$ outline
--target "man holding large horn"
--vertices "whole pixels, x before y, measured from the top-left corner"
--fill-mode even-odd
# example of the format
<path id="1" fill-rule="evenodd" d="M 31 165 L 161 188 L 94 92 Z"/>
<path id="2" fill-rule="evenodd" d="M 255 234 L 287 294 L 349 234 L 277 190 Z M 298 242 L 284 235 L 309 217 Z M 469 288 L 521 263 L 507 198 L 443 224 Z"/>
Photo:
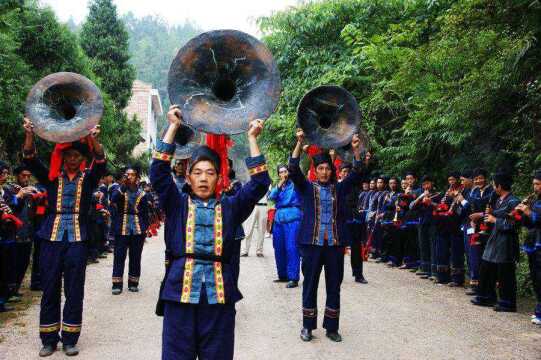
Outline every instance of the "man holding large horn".
<path id="1" fill-rule="evenodd" d="M 193 152 L 187 167 L 187 191 L 179 191 L 171 175 L 170 164 L 175 150 L 174 137 L 182 123 L 182 114 L 179 106 L 172 106 L 167 115 L 169 126 L 162 141 L 158 142 L 150 172 L 150 178 L 153 186 L 160 198 L 160 205 L 166 214 L 165 229 L 166 246 L 170 259 L 170 264 L 160 297 L 164 304 L 162 360 L 196 359 L 232 360 L 234 351 L 235 303 L 242 298 L 237 286 L 234 259 L 239 253 L 237 229 L 248 217 L 257 203 L 265 194 L 271 182 L 264 159 L 259 150 L 257 139 L 264 125 L 260 119 L 250 122 L 247 134 L 251 155 L 246 161 L 252 179 L 232 196 L 217 196 L 216 187 L 220 179 L 221 162 L 218 153 L 206 146 L 201 146 Z"/>
<path id="2" fill-rule="evenodd" d="M 327 295 L 323 326 L 327 331 L 327 338 L 339 343 L 342 339 L 338 332 L 340 308 L 340 287 L 343 279 L 344 265 L 344 247 L 348 244 L 347 213 L 347 203 L 346 198 L 356 184 L 360 183 L 366 172 L 361 160 L 361 142 L 357 134 L 353 135 L 351 145 L 354 156 L 353 168 L 350 174 L 340 183 L 336 183 L 336 174 L 331 156 L 323 153 L 313 157 L 317 181 L 311 182 L 302 174 L 299 164 L 304 138 L 304 133 L 302 129 L 298 129 L 296 133 L 297 141 L 289 163 L 290 177 L 302 199 L 304 212 L 298 239 L 300 253 L 302 260 L 302 271 L 304 276 L 303 289 L 303 328 L 301 332 L 301 340 L 306 341 L 312 340 L 312 330 L 317 328 L 317 292 L 321 271 L 325 266 L 325 272 Z M 371 155 L 367 153 L 364 160 L 367 166 Z"/>
<path id="3" fill-rule="evenodd" d="M 31 121 L 25 117 L 24 121 L 25 139 L 23 153 L 24 162 L 41 184 L 45 185 L 48 195 L 48 209 L 47 214 L 37 234 L 41 239 L 40 273 L 43 293 L 41 302 L 40 319 L 40 335 L 43 345 L 39 355 L 43 357 L 52 355 L 56 351 L 57 343 L 62 340 L 64 352 L 69 356 L 77 355 L 79 351 L 76 345 L 81 331 L 85 276 L 88 249 L 86 242 L 89 230 L 87 220 L 93 193 L 105 171 L 105 160 L 103 148 L 97 139 L 100 132 L 99 125 L 95 126 L 84 140 L 69 143 L 57 144 L 53 152 L 49 169 L 37 159 L 34 141 L 34 127 Z M 62 279 L 64 284 L 65 301 L 61 326 L 61 295 Z M 90 156 L 94 158 L 87 169 L 85 158 Z M 61 340 L 59 335 L 61 329 Z"/>

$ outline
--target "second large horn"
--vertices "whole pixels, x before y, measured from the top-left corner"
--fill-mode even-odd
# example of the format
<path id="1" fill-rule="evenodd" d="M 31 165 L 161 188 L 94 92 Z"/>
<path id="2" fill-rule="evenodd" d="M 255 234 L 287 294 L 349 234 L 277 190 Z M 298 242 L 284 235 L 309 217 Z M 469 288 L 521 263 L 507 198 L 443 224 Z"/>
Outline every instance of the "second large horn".
<path id="1" fill-rule="evenodd" d="M 354 96 L 342 87 L 330 85 L 316 87 L 306 93 L 298 106 L 297 115 L 297 125 L 302 128 L 308 141 L 325 149 L 338 149 L 350 143 L 353 135 L 359 131 L 360 115 L 360 111 Z"/>
<path id="2" fill-rule="evenodd" d="M 258 119 L 266 119 L 274 112 L 279 99 L 281 87 L 279 72 L 271 53 L 265 45 L 250 35 L 234 30 L 218 30 L 201 34 L 188 42 L 178 53 L 171 65 L 168 80 L 168 90 L 171 103 L 180 105 L 185 122 L 200 131 L 218 134 L 237 134 L 246 131 L 251 120 Z"/>

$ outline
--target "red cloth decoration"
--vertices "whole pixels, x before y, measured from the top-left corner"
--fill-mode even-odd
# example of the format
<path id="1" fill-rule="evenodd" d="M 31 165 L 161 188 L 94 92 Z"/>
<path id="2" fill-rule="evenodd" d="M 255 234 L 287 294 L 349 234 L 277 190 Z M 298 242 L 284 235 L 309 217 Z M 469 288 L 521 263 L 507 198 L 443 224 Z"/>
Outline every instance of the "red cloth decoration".
<path id="1" fill-rule="evenodd" d="M 306 151 L 307 155 L 310 157 L 310 168 L 308 172 L 308 176 L 307 176 L 309 181 L 317 181 L 314 164 L 312 158 L 316 155 L 320 154 L 323 151 L 317 145 L 313 145 L 313 144 L 308 146 Z M 337 156 L 336 157 L 333 164 L 335 168 L 336 173 L 336 177 L 338 178 L 340 170 L 340 165 L 342 164 L 342 160 Z"/>
<path id="2" fill-rule="evenodd" d="M 49 180 L 52 181 L 59 177 L 62 171 L 62 167 L 63 163 L 62 156 L 62 152 L 72 147 L 72 142 L 68 143 L 62 143 L 56 144 L 51 156 L 49 174 Z M 92 142 L 88 140 L 89 134 L 88 136 L 79 140 L 81 143 L 85 143 L 89 148 L 89 152 L 93 153 L 94 149 L 93 150 Z M 80 170 L 83 171 L 86 169 L 86 161 L 83 161 L 80 166 Z"/>
<path id="3" fill-rule="evenodd" d="M 230 185 L 229 172 L 228 149 L 233 146 L 233 142 L 231 140 L 228 135 L 219 135 L 207 133 L 206 138 L 207 146 L 217 152 L 220 158 L 221 166 L 221 170 L 222 180 L 217 184 L 216 191 L 216 195 L 220 196 L 221 192 L 225 189 Z"/>
<path id="4" fill-rule="evenodd" d="M 310 168 L 308 172 L 308 180 L 312 181 L 316 181 L 316 176 L 314 164 L 312 158 L 316 155 L 320 153 L 321 153 L 321 149 L 315 145 L 309 145 L 306 151 L 307 154 L 310 158 Z"/>
<path id="5" fill-rule="evenodd" d="M 23 225 L 23 223 L 19 218 L 12 214 L 3 213 L 1 217 L 2 221 L 8 222 L 12 222 L 15 226 L 18 231 Z"/>

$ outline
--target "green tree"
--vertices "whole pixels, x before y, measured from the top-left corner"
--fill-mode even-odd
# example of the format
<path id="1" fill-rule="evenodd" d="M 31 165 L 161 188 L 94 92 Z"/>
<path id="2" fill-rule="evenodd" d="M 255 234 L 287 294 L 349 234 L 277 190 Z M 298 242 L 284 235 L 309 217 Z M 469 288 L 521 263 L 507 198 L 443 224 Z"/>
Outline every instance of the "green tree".
<path id="1" fill-rule="evenodd" d="M 158 16 L 147 16 L 140 18 L 136 18 L 132 13 L 128 13 L 122 19 L 126 25 L 129 36 L 129 49 L 131 56 L 130 62 L 135 66 L 137 74 L 137 78 L 153 85 L 159 92 L 164 109 L 168 108 L 170 104 L 167 89 L 169 67 L 173 59 L 181 47 L 190 39 L 202 32 L 201 28 L 196 24 L 189 22 L 179 25 L 171 26 L 162 18 Z M 157 127 L 162 128 L 165 124 L 165 117 L 163 117 Z"/>
<path id="2" fill-rule="evenodd" d="M 91 66 L 94 73 L 102 79 L 102 87 L 111 97 L 115 105 L 119 109 L 125 108 L 131 96 L 131 88 L 135 75 L 135 69 L 129 62 L 128 35 L 123 22 L 117 18 L 116 6 L 110 0 L 91 0 L 89 7 L 89 14 L 81 29 L 80 42 L 85 53 L 91 60 Z"/>
<path id="3" fill-rule="evenodd" d="M 70 32 L 66 26 L 59 23 L 50 8 L 42 8 L 34 1 L 12 1 L 0 2 L 0 90 L 2 94 L 0 101 L 0 156 L 14 165 L 18 162 L 23 139 L 22 122 L 26 96 L 33 85 L 44 76 L 58 71 L 70 71 L 79 73 L 89 78 L 101 88 L 104 101 L 104 114 L 101 124 L 103 128 L 102 139 L 109 157 L 116 163 L 120 165 L 128 161 L 128 156 L 139 141 L 140 124 L 133 119 L 128 119 L 125 114 L 115 108 L 109 94 L 103 91 L 102 80 L 92 72 L 90 62 L 78 44 L 77 36 Z M 53 144 L 38 140 L 39 153 L 45 160 Z"/>

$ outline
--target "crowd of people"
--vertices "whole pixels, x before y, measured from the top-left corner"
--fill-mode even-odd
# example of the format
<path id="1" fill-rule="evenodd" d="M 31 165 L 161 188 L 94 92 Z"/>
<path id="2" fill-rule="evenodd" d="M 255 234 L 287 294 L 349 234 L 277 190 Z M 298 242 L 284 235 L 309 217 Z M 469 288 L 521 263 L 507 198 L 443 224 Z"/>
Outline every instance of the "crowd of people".
<path id="1" fill-rule="evenodd" d="M 516 266 L 522 249 L 527 255 L 532 283 L 538 303 L 532 316 L 532 323 L 541 326 L 541 170 L 532 176 L 532 194 L 521 202 L 512 192 L 513 179 L 510 173 L 498 172 L 490 176 L 486 170 L 479 168 L 474 170 L 448 174 L 447 183 L 441 190 L 436 188 L 434 178 L 426 174 L 419 180 L 413 172 L 406 173 L 403 179 L 382 175 L 365 177 L 354 185 L 343 201 L 346 205 L 342 214 L 338 206 L 338 217 L 342 216 L 346 223 L 349 240 L 347 250 L 351 255 L 351 270 L 356 283 L 367 283 L 363 273 L 363 262 L 370 257 L 377 263 L 383 263 L 390 267 L 409 271 L 440 286 L 463 287 L 471 298 L 471 304 L 489 307 L 498 312 L 515 312 L 517 308 L 517 283 Z M 299 253 L 303 236 L 299 236 L 299 228 L 303 218 L 303 209 L 310 211 L 309 202 L 302 202 L 302 183 L 298 179 L 298 170 L 290 165 L 278 165 L 279 184 L 270 192 L 270 198 L 277 203 L 273 234 L 279 279 L 289 280 L 288 288 L 298 282 L 299 259 L 302 258 L 303 274 L 305 269 L 306 257 Z M 336 177 L 337 190 L 342 182 L 350 181 L 354 164 L 337 159 L 331 150 L 326 161 Z M 304 147 L 305 152 L 312 153 L 311 168 L 307 175 L 320 185 L 328 182 L 318 174 L 322 155 Z M 527 229 L 526 239 L 521 246 L 519 237 L 522 226 Z M 304 312 L 314 314 L 318 311 L 311 307 Z M 318 209 L 319 216 L 325 217 L 325 211 Z M 333 195 L 326 201 L 336 201 L 337 197 Z M 297 178 L 290 179 L 292 170 Z M 321 195 L 320 204 L 325 199 Z"/>
<path id="2" fill-rule="evenodd" d="M 160 222 L 157 200 L 150 184 L 140 181 L 141 171 L 138 166 L 128 166 L 113 175 L 107 168 L 102 146 L 98 141 L 99 127 L 94 128 L 89 136 L 82 141 L 56 145 L 51 157 L 50 166 L 46 167 L 38 158 L 34 144 L 33 125 L 25 119 L 24 127 L 26 132 L 22 163 L 13 169 L 5 162 L 0 162 L 0 312 L 13 311 L 13 305 L 22 299 L 21 286 L 31 263 L 30 290 L 41 292 L 40 335 L 44 346 L 39 355 L 44 356 L 52 355 L 61 337 L 66 355 L 77 355 L 78 350 L 76 346 L 81 329 L 86 265 L 95 263 L 113 253 L 112 294 L 117 295 L 122 292 L 126 258 L 129 253 L 128 290 L 137 293 L 141 266 L 141 255 L 145 239 L 156 235 Z M 61 318 L 61 296 L 62 282 L 66 299 Z"/>
<path id="3" fill-rule="evenodd" d="M 113 177 L 107 170 L 105 154 L 98 140 L 99 126 L 84 140 L 55 146 L 48 169 L 39 161 L 36 153 L 32 122 L 24 120 L 25 138 L 22 164 L 13 169 L 0 161 L 0 312 L 10 311 L 12 303 L 21 300 L 20 289 L 30 262 L 32 266 L 30 288 L 42 291 L 40 318 L 41 356 L 53 355 L 60 340 L 67 355 L 77 355 L 79 351 L 76 345 L 81 331 L 86 266 L 113 252 L 112 295 L 118 296 L 123 292 L 125 262 L 129 255 L 127 287 L 130 292 L 138 292 L 143 246 L 147 237 L 155 236 L 160 223 L 165 223 L 165 272 L 155 313 L 163 316 L 162 359 L 193 358 L 233 359 L 235 303 L 242 298 L 238 285 L 241 256 L 248 256 L 251 241 L 256 242 L 256 255 L 262 257 L 267 200 L 274 203 L 271 229 L 277 269 L 277 282 L 287 283 L 286 288 L 296 288 L 303 273 L 301 340 L 311 342 L 318 318 L 317 293 L 321 271 L 325 270 L 326 296 L 323 324 L 328 339 L 339 343 L 340 289 L 344 274 L 344 254 L 350 251 L 352 275 L 357 283 L 364 284 L 363 263 L 369 257 L 390 267 L 406 270 L 442 286 L 465 287 L 473 305 L 493 307 L 497 312 L 515 312 L 517 304 L 516 264 L 520 254 L 519 230 L 522 225 L 529 231 L 522 248 L 528 255 L 532 281 L 538 301 L 532 320 L 533 324 L 541 325 L 541 170 L 535 173 L 532 180 L 533 194 L 522 202 L 511 193 L 513 179 L 509 173 L 499 172 L 491 176 L 483 169 L 449 174 L 446 187 L 438 191 L 432 177 L 425 175 L 419 180 L 411 171 L 402 178 L 371 175 L 371 154 L 362 151 L 359 137 L 354 135 L 351 143 L 352 163 L 340 161 L 334 152 L 311 152 L 311 169 L 305 175 L 300 168 L 301 152 L 306 149 L 303 130 L 297 130 L 297 140 L 288 163 L 277 166 L 278 184 L 269 190 L 271 181 L 256 139 L 264 128 L 261 120 L 252 121 L 247 134 L 251 156 L 246 160 L 251 180 L 243 185 L 237 181 L 229 161 L 230 185 L 223 189 L 225 196 L 215 196 L 222 169 L 222 157 L 211 148 L 201 146 L 193 152 L 190 159 L 171 163 L 175 149 L 174 137 L 182 122 L 181 110 L 173 105 L 168 113 L 169 127 L 156 149 L 150 171 L 151 184 L 141 182 L 141 169 L 130 165 Z M 61 295 L 62 281 L 66 299 L 61 317 Z"/>

